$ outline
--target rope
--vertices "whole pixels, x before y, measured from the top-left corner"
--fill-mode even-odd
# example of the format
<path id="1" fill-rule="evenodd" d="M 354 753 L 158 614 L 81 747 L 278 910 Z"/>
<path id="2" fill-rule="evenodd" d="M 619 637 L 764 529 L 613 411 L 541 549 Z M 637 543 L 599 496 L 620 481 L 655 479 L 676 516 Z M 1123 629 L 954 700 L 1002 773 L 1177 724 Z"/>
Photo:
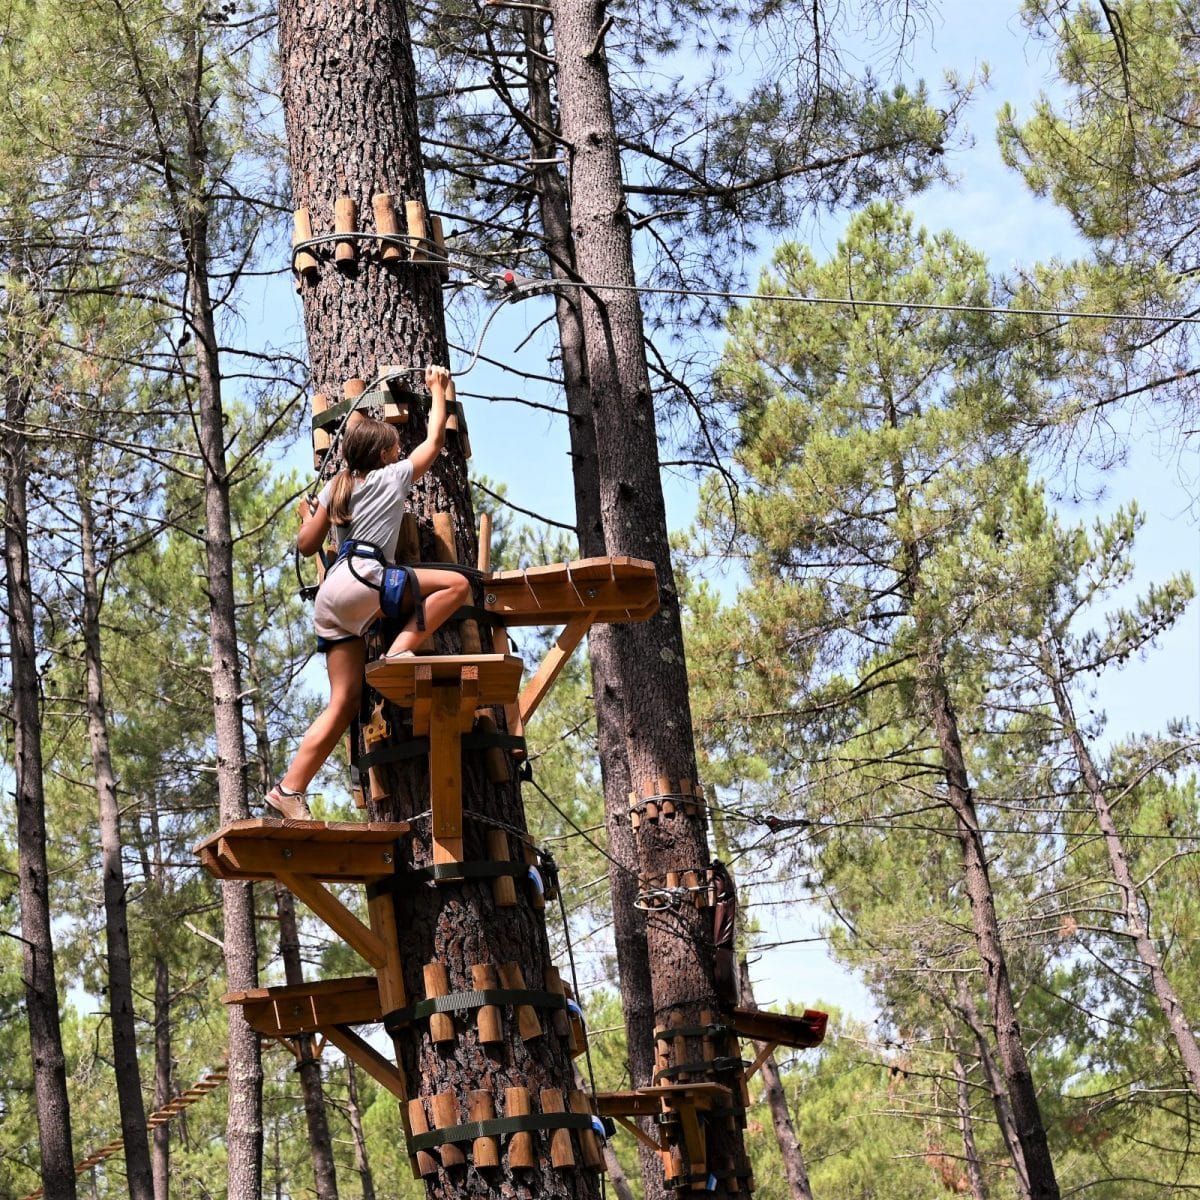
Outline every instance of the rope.
<path id="1" fill-rule="evenodd" d="M 195 1084 L 170 1100 L 167 1104 L 147 1115 L 147 1129 L 167 1123 L 183 1109 L 197 1103 L 226 1082 L 227 1070 L 223 1067 L 204 1076 Z M 78 1176 L 124 1150 L 124 1138 L 118 1138 L 75 1165 L 74 1173 Z M 44 1194 L 44 1189 L 40 1187 L 27 1195 L 23 1200 L 39 1200 Z"/>

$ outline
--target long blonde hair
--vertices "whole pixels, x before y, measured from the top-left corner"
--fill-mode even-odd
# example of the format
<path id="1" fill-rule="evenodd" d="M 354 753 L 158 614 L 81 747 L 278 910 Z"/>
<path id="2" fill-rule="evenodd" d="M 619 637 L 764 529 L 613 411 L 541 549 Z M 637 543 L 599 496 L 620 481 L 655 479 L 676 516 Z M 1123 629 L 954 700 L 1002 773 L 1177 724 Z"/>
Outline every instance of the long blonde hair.
<path id="1" fill-rule="evenodd" d="M 399 445 L 399 435 L 392 425 L 372 418 L 364 417 L 349 429 L 342 443 L 343 467 L 334 478 L 330 495 L 329 511 L 331 522 L 340 526 L 350 521 L 350 500 L 355 476 L 360 477 L 384 465 L 384 454 Z"/>

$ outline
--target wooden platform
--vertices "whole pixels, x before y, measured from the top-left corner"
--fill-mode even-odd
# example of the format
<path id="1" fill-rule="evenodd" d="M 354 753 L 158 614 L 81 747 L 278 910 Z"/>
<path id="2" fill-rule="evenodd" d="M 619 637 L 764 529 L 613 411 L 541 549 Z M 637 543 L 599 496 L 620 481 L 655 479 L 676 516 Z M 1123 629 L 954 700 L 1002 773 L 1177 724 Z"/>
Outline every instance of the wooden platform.
<path id="1" fill-rule="evenodd" d="M 656 570 L 653 563 L 624 556 L 587 559 L 494 573 L 484 577 L 485 608 L 500 617 L 506 625 L 560 625 L 587 614 L 593 622 L 643 622 L 657 611 L 659 601 Z"/>
<path id="2" fill-rule="evenodd" d="M 718 1101 L 727 1104 L 732 1103 L 732 1093 L 727 1086 L 709 1082 L 653 1086 L 618 1092 L 596 1093 L 597 1110 L 600 1116 L 622 1117 L 639 1117 L 656 1115 L 662 1112 L 664 1100 L 674 1104 L 689 1103 L 701 1110 L 709 1109 Z"/>
<path id="3" fill-rule="evenodd" d="M 477 673 L 478 690 L 475 696 L 475 703 L 501 705 L 514 702 L 519 694 L 524 665 L 519 657 L 508 654 L 483 654 L 479 655 L 419 655 L 395 661 L 378 660 L 366 665 L 366 678 L 370 686 L 388 699 L 403 707 L 415 707 L 422 698 L 422 683 L 454 685 L 474 668 Z"/>
<path id="4" fill-rule="evenodd" d="M 258 818 L 233 822 L 197 844 L 194 849 L 204 868 L 217 878 L 229 880 L 273 880 L 283 874 L 308 876 L 317 881 L 366 881 L 395 873 L 394 844 L 411 829 L 407 822 L 376 822 L 372 823 L 297 821 Z"/>
<path id="5" fill-rule="evenodd" d="M 340 1025 L 370 1024 L 382 1020 L 378 981 L 375 976 L 356 976 L 351 978 L 320 981 L 294 986 L 282 986 L 231 992 L 222 996 L 223 1003 L 240 1005 L 250 1026 L 265 1037 L 288 1037 L 306 1033 L 321 1033 Z"/>

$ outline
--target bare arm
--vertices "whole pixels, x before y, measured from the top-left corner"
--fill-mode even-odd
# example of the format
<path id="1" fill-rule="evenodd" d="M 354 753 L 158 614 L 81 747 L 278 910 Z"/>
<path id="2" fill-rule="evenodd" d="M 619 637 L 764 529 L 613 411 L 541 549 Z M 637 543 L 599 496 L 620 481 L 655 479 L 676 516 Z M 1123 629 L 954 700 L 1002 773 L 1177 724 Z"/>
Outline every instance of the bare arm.
<path id="1" fill-rule="evenodd" d="M 426 382 L 431 394 L 431 403 L 426 438 L 410 454 L 409 458 L 413 468 L 413 482 L 419 481 L 436 459 L 444 444 L 445 427 L 448 414 L 447 401 L 454 396 L 454 386 L 447 368 L 431 366 L 426 369 Z"/>
<path id="2" fill-rule="evenodd" d="M 297 539 L 297 547 L 304 556 L 314 556 L 324 543 L 330 528 L 330 518 L 328 510 L 320 503 L 310 502 L 309 513 L 303 520 Z"/>

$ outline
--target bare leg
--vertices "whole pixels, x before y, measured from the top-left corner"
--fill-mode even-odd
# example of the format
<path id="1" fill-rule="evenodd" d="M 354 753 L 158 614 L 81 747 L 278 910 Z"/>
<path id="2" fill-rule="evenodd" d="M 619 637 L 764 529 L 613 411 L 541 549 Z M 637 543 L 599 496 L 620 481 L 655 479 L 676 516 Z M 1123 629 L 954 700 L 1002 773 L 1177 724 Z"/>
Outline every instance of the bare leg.
<path id="1" fill-rule="evenodd" d="M 403 651 L 413 651 L 426 642 L 439 627 L 456 611 L 470 601 L 470 585 L 467 577 L 458 572 L 429 569 L 420 569 L 415 572 L 424 602 L 425 631 L 417 631 L 415 612 L 387 650 L 390 656 Z"/>
<path id="2" fill-rule="evenodd" d="M 327 653 L 326 659 L 331 691 L 330 699 L 326 707 L 310 726 L 282 780 L 284 786 L 292 791 L 304 792 L 349 726 L 359 709 L 365 660 L 365 644 L 362 637 L 333 645 Z"/>

